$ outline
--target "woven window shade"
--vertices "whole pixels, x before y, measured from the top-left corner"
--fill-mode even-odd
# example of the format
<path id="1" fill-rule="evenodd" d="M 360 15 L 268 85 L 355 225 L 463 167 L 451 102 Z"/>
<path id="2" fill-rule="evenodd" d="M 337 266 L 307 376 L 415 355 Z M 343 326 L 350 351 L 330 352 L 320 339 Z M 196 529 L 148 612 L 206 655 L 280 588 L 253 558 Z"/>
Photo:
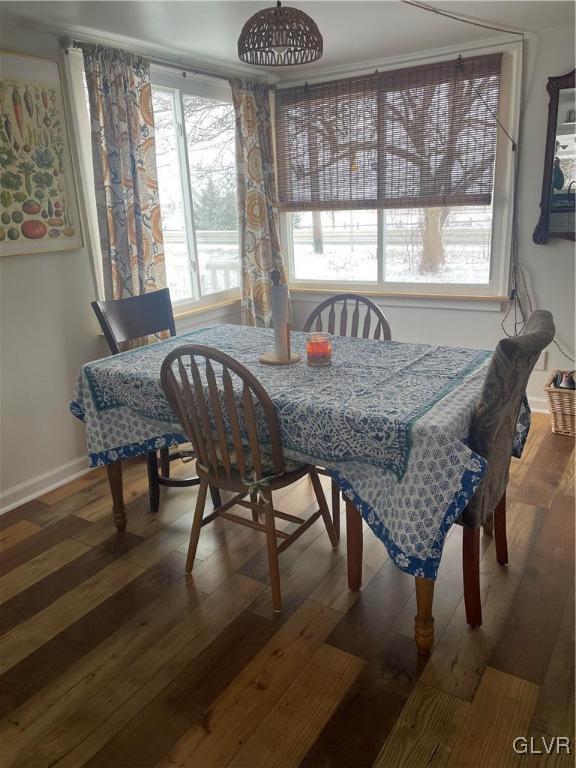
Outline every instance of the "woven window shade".
<path id="1" fill-rule="evenodd" d="M 493 185 L 502 54 L 494 54 L 378 73 L 373 75 L 279 90 L 276 96 L 276 123 L 279 203 L 281 209 L 288 211 L 478 205 L 490 205 Z"/>

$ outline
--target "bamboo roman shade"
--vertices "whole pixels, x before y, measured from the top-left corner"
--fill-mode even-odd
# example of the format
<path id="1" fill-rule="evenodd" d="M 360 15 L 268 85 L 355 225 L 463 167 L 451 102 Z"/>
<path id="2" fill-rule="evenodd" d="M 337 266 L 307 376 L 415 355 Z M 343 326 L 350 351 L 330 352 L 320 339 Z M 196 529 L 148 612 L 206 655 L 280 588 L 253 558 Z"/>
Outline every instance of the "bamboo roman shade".
<path id="1" fill-rule="evenodd" d="M 294 87 L 278 91 L 276 97 L 276 125 L 279 205 L 286 211 L 478 205 L 490 205 L 493 185 L 502 54 L 493 54 L 395 70 L 331 82 Z"/>

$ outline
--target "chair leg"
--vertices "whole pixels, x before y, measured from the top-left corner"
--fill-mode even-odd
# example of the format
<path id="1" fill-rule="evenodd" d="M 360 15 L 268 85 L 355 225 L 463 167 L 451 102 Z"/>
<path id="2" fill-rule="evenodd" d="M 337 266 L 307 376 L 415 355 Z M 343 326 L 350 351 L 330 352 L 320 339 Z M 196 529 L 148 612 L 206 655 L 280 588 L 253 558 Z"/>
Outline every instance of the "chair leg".
<path id="1" fill-rule="evenodd" d="M 333 524 L 336 536 L 339 540 L 340 536 L 340 489 L 336 482 L 332 479 L 331 488 L 332 512 Z"/>
<path id="2" fill-rule="evenodd" d="M 463 527 L 463 546 L 462 550 L 463 562 L 464 599 L 467 624 L 475 628 L 482 625 L 482 613 L 480 595 L 480 530 Z"/>
<path id="3" fill-rule="evenodd" d="M 258 491 L 250 491 L 250 499 L 251 503 L 257 505 L 258 503 Z M 252 507 L 251 513 L 252 511 L 252 518 L 254 522 L 259 522 L 258 511 Z"/>
<path id="4" fill-rule="evenodd" d="M 335 549 L 338 545 L 338 537 L 336 534 L 331 516 L 329 511 L 324 493 L 317 471 L 314 467 L 311 467 L 309 471 L 310 476 L 315 494 L 331 543 Z"/>
<path id="5" fill-rule="evenodd" d="M 160 456 L 160 468 L 162 476 L 169 479 L 170 473 L 169 448 L 164 447 L 159 450 Z"/>
<path id="6" fill-rule="evenodd" d="M 197 549 L 201 527 L 208 487 L 206 481 L 201 481 L 199 487 L 192 527 L 188 551 L 185 568 L 185 573 L 190 573 L 192 570 Z"/>
<path id="7" fill-rule="evenodd" d="M 501 565 L 508 565 L 507 537 L 506 530 L 506 492 L 505 492 L 497 505 L 494 514 L 494 524 L 495 542 L 497 562 Z"/>
<path id="8" fill-rule="evenodd" d="M 210 486 L 210 493 L 214 509 L 216 509 L 222 505 L 221 497 L 219 489 L 215 487 Z"/>
<path id="9" fill-rule="evenodd" d="M 159 482 L 158 465 L 157 456 L 155 451 L 147 452 L 147 464 L 149 487 L 149 497 L 150 511 L 155 514 L 159 508 L 160 486 Z"/>
<path id="10" fill-rule="evenodd" d="M 493 536 L 494 526 L 494 515 L 492 514 L 487 518 L 482 525 L 484 533 L 489 536 Z"/>
<path id="11" fill-rule="evenodd" d="M 281 591 L 278 552 L 274 516 L 272 500 L 272 496 L 270 491 L 263 491 L 264 503 L 264 511 L 266 531 L 269 568 L 273 606 L 273 610 L 277 613 L 281 611 Z"/>

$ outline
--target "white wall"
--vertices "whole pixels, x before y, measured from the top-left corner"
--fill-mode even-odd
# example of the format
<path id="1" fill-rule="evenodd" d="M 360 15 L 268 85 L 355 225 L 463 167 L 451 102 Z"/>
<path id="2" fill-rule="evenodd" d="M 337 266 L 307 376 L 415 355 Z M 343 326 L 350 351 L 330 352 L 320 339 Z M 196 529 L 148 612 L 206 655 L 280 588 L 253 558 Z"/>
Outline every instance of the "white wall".
<path id="1" fill-rule="evenodd" d="M 532 241 L 532 232 L 538 220 L 548 111 L 548 97 L 546 86 L 548 77 L 567 73 L 574 68 L 574 31 L 568 28 L 547 29 L 527 42 L 527 89 L 519 184 L 519 253 L 526 270 L 535 307 L 548 309 L 553 313 L 559 341 L 574 357 L 575 255 L 574 243 L 563 240 L 551 240 L 547 246 L 537 246 Z M 500 325 L 503 315 L 498 305 L 490 307 L 478 302 L 458 302 L 455 307 L 447 309 L 444 302 L 429 300 L 424 307 L 417 307 L 411 300 L 378 298 L 377 302 L 382 306 L 390 321 L 394 340 L 418 341 L 485 348 L 492 348 L 503 334 Z M 546 408 L 543 388 L 553 368 L 573 369 L 575 365 L 562 356 L 554 346 L 548 348 L 547 371 L 535 371 L 531 377 L 528 393 L 533 407 Z M 294 327 L 301 328 L 310 311 L 324 296 L 293 292 Z"/>
<path id="2" fill-rule="evenodd" d="M 87 465 L 83 426 L 68 412 L 68 402 L 81 364 L 106 354 L 106 346 L 90 307 L 95 295 L 87 249 L 41 255 L 0 257 L 0 511 L 33 496 L 85 469 Z M 0 48 L 56 59 L 60 52 L 56 37 L 2 25 Z M 180 330 L 216 322 L 239 322 L 239 307 L 233 306 L 205 315 L 195 315 L 178 324 Z"/>

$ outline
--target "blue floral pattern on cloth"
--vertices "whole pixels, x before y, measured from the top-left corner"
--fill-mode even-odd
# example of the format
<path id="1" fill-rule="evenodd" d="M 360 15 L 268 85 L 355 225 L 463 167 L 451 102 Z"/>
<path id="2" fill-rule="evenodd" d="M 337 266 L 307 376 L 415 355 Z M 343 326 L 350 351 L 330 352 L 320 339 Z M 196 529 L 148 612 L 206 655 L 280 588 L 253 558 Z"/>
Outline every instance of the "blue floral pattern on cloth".
<path id="1" fill-rule="evenodd" d="M 524 395 L 517 422 L 513 446 L 513 457 L 517 458 L 521 458 L 528 435 L 531 423 L 531 412 L 526 395 Z"/>
<path id="2" fill-rule="evenodd" d="M 96 411 L 126 408 L 139 416 L 173 423 L 174 417 L 160 386 L 159 375 L 161 365 L 168 352 L 186 342 L 195 342 L 218 348 L 236 358 L 257 376 L 270 395 L 278 411 L 283 431 L 285 449 L 304 450 L 321 462 L 363 460 L 394 472 L 400 479 L 404 473 L 410 450 L 412 424 L 439 400 L 460 384 L 468 374 L 488 359 L 490 353 L 475 350 L 393 342 L 382 343 L 338 337 L 334 337 L 334 361 L 331 367 L 317 370 L 300 364 L 281 369 L 261 364 L 258 359 L 262 351 L 273 344 L 272 331 L 252 327 L 221 326 L 195 332 L 137 349 L 84 366 L 83 375 Z M 305 333 L 293 333 L 293 348 L 305 357 Z"/>
<path id="3" fill-rule="evenodd" d="M 334 337 L 333 364 L 327 368 L 309 368 L 305 363 L 281 368 L 260 364 L 258 357 L 273 346 L 273 334 L 269 329 L 218 325 L 84 365 L 76 384 L 71 412 L 85 422 L 89 457 L 93 467 L 165 446 L 186 442 L 161 390 L 159 372 L 164 358 L 173 349 L 185 343 L 199 343 L 218 348 L 238 360 L 256 375 L 268 392 L 278 412 L 287 457 L 327 467 L 346 495 L 352 499 L 377 537 L 383 541 L 397 566 L 412 574 L 436 579 L 446 532 L 473 495 L 484 474 L 487 463 L 465 445 L 469 427 L 486 373 L 490 352 L 456 348 Z M 305 358 L 305 333 L 292 333 L 292 348 Z"/>

